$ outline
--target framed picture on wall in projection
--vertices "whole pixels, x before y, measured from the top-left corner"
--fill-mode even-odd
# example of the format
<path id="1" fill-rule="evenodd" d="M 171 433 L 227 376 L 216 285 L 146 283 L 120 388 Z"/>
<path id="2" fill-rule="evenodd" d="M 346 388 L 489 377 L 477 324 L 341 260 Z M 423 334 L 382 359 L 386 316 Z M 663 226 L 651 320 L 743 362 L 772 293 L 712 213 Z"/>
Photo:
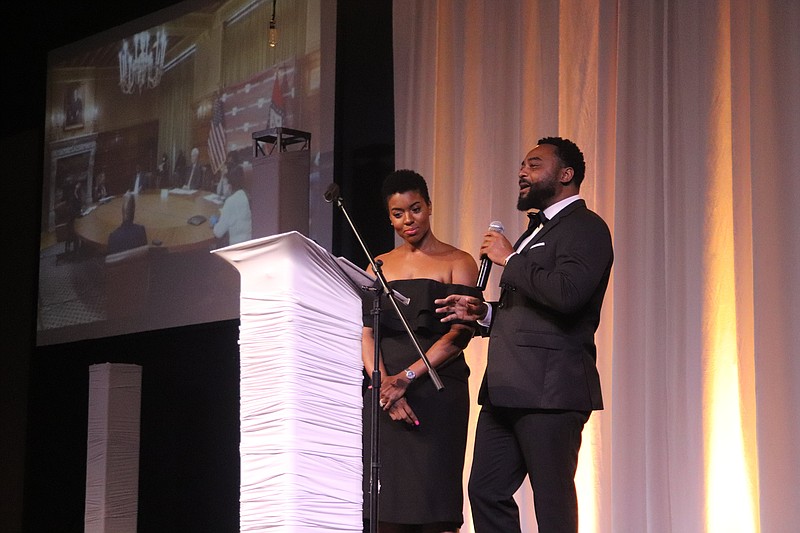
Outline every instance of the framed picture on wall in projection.
<path id="1" fill-rule="evenodd" d="M 82 83 L 71 83 L 66 86 L 64 96 L 64 130 L 70 130 L 83 128 L 84 124 L 84 87 Z"/>

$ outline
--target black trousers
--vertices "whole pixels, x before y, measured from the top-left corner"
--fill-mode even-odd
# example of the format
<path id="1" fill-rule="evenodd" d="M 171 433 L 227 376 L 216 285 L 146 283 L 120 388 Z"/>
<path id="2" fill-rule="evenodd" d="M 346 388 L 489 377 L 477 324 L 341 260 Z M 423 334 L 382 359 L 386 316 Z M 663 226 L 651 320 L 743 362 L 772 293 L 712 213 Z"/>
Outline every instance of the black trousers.
<path id="1" fill-rule="evenodd" d="M 578 516 L 577 497 L 574 482 L 583 427 L 590 416 L 590 411 L 548 410 L 508 408 L 484 405 L 480 413 L 476 430 L 474 454 L 469 484 L 469 496 L 476 533 L 509 533 L 520 532 L 519 511 L 513 497 L 528 474 L 533 491 L 535 512 L 540 533 L 570 532 L 578 533 Z"/>

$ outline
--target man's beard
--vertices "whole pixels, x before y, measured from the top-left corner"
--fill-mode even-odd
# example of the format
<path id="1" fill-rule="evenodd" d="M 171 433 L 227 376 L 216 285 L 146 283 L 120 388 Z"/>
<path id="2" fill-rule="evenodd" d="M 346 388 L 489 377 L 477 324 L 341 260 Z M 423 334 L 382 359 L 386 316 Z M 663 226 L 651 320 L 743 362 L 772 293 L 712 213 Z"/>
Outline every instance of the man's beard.
<path id="1" fill-rule="evenodd" d="M 531 209 L 543 209 L 548 206 L 547 201 L 554 197 L 556 193 L 555 181 L 547 178 L 546 182 L 531 183 L 526 195 L 518 197 L 517 209 L 521 211 L 527 211 Z"/>

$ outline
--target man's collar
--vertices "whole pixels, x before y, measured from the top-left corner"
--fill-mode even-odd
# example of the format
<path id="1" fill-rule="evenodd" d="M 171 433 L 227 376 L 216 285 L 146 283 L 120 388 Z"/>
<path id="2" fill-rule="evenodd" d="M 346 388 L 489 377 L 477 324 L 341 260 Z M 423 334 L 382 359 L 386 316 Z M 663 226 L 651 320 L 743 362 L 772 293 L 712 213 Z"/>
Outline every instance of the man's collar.
<path id="1" fill-rule="evenodd" d="M 572 203 L 576 201 L 581 200 L 581 196 L 577 194 L 559 201 L 544 209 L 544 213 L 546 217 L 551 221 L 559 212 Z"/>

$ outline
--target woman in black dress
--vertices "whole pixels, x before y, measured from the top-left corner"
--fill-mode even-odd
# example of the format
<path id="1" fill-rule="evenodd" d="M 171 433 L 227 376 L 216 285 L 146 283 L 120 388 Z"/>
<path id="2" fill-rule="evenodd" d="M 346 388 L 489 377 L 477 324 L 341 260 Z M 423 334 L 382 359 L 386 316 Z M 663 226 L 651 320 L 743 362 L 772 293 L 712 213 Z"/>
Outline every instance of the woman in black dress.
<path id="1" fill-rule="evenodd" d="M 398 170 L 388 176 L 382 190 L 391 224 L 403 241 L 398 247 L 380 256 L 383 273 L 392 288 L 412 301 L 401 309 L 429 361 L 441 378 L 445 389 L 438 392 L 430 379 L 427 369 L 388 301 L 381 303 L 381 349 L 380 434 L 379 529 L 381 533 L 407 532 L 428 533 L 457 532 L 463 521 L 463 499 L 462 480 L 469 409 L 468 368 L 462 352 L 475 332 L 473 323 L 442 323 L 434 311 L 434 300 L 462 290 L 481 298 L 481 292 L 474 287 L 478 272 L 476 263 L 471 255 L 437 239 L 430 228 L 431 203 L 423 176 L 409 170 Z M 371 390 L 364 394 L 364 512 L 368 519 L 370 472 L 370 434 Z M 362 355 L 367 375 L 371 377 L 374 365 L 374 343 L 370 302 L 365 302 L 365 325 L 362 338 Z"/>

